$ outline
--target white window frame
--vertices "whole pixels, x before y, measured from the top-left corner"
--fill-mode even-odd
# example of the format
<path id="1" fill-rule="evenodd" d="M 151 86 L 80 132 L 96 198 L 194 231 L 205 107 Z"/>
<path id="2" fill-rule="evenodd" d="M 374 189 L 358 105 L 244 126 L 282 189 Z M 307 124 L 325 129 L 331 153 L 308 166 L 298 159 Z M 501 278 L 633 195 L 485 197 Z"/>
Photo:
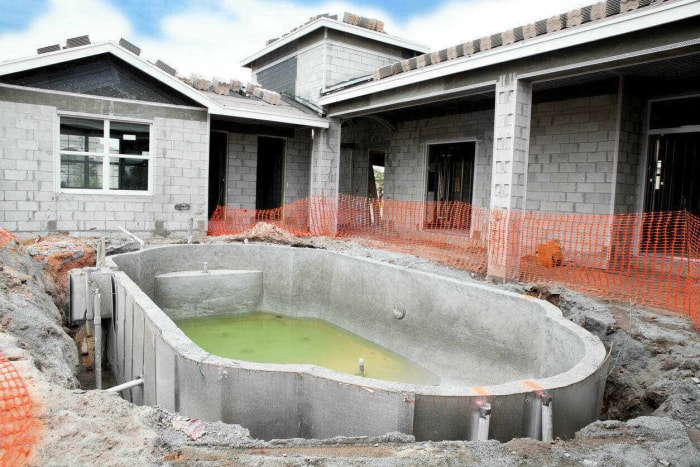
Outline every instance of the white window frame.
<path id="1" fill-rule="evenodd" d="M 55 129 L 54 134 L 56 135 L 54 143 L 55 163 L 54 177 L 55 191 L 59 193 L 97 195 L 122 196 L 152 196 L 154 191 L 155 157 L 156 150 L 154 124 L 152 120 L 116 117 L 109 115 L 90 114 L 69 112 L 56 113 L 54 125 Z M 60 122 L 62 117 L 102 121 L 104 125 L 103 132 L 103 154 L 89 152 L 67 151 L 61 151 L 60 144 L 61 137 Z M 102 172 L 103 185 L 101 189 L 71 188 L 65 188 L 61 186 L 61 154 L 67 154 L 79 156 L 103 157 Z M 110 122 L 143 124 L 149 126 L 149 156 L 110 154 L 109 149 Z M 147 190 L 117 190 L 109 188 L 110 174 L 109 158 L 122 158 L 148 160 Z"/>

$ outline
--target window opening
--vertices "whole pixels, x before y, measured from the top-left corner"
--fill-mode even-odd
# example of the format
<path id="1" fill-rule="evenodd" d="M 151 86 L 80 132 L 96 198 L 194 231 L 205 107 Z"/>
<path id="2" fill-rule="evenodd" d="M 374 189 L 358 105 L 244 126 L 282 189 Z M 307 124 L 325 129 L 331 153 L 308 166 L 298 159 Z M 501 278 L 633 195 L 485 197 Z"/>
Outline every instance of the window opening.
<path id="1" fill-rule="evenodd" d="M 150 153 L 150 125 L 116 121 L 68 117 L 60 117 L 60 138 L 59 142 L 60 164 L 60 189 L 65 190 L 124 191 L 149 191 Z"/>

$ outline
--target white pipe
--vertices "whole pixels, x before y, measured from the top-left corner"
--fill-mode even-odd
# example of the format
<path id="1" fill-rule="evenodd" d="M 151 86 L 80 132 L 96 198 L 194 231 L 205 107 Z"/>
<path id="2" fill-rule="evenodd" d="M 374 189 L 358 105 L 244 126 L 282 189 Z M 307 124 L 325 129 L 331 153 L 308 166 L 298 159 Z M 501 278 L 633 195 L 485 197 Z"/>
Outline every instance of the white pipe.
<path id="1" fill-rule="evenodd" d="M 193 219 L 194 218 L 190 217 L 188 223 L 188 232 L 187 243 L 190 244 L 193 242 Z"/>
<path id="2" fill-rule="evenodd" d="M 144 240 L 141 239 L 132 233 L 127 230 L 122 226 L 117 227 L 124 233 L 139 243 L 140 247 L 140 249 L 144 249 L 145 244 Z"/>
<path id="3" fill-rule="evenodd" d="M 128 382 L 106 389 L 107 392 L 118 392 L 138 386 L 144 384 L 143 377 L 139 377 Z"/>
<path id="4" fill-rule="evenodd" d="M 491 407 L 490 403 L 483 403 L 479 408 L 479 412 L 477 432 L 477 441 L 484 441 L 488 440 L 488 436 L 491 414 Z"/>
<path id="5" fill-rule="evenodd" d="M 100 268 L 104 268 L 106 264 L 106 244 L 105 239 L 103 236 L 100 240 L 100 244 L 99 263 L 98 265 Z"/>
<path id="6" fill-rule="evenodd" d="M 96 383 L 96 389 L 102 389 L 102 335 L 101 312 L 101 296 L 98 289 L 95 289 L 94 294 L 94 300 L 93 311 L 94 317 L 95 347 L 94 364 Z"/>
<path id="7" fill-rule="evenodd" d="M 548 395 L 543 395 L 542 398 L 542 441 L 549 442 L 553 440 L 553 418 L 552 401 L 552 397 Z"/>

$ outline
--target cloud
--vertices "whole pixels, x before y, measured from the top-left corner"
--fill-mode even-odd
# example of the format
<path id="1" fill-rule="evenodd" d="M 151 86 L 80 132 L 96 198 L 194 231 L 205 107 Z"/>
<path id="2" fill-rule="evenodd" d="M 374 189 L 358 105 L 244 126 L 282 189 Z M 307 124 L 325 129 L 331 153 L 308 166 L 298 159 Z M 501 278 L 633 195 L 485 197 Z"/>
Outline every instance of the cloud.
<path id="1" fill-rule="evenodd" d="M 0 35 L 0 61 L 35 54 L 36 48 L 56 43 L 65 43 L 65 38 L 89 34 L 93 42 L 104 40 L 117 40 L 123 36 L 141 48 L 143 56 L 152 61 L 160 59 L 177 69 L 180 74 L 187 75 L 194 73 L 207 77 L 248 79 L 249 71 L 238 66 L 242 60 L 263 48 L 267 39 L 281 36 L 319 13 L 341 14 L 346 11 L 384 20 L 387 33 L 425 44 L 437 49 L 505 30 L 591 3 L 591 0 L 492 0 L 454 1 L 438 7 L 426 7 L 429 11 L 402 23 L 380 8 L 359 7 L 350 1 L 331 1 L 310 6 L 296 3 L 292 0 L 265 1 L 261 0 L 201 0 L 188 2 L 184 9 L 163 13 L 159 25 L 160 35 L 156 37 L 134 29 L 129 19 L 105 0 L 50 0 L 48 8 L 30 24 L 25 31 Z"/>
<path id="2" fill-rule="evenodd" d="M 25 30 L 0 35 L 0 61 L 35 55 L 37 48 L 58 43 L 63 46 L 67 38 L 85 35 L 89 35 L 93 42 L 108 40 L 117 40 L 121 37 L 128 37 L 133 33 L 128 19 L 104 0 L 81 1 L 77 0 L 50 0 L 44 12 L 29 24 Z"/>
<path id="3" fill-rule="evenodd" d="M 219 11 L 194 7 L 165 17 L 161 26 L 162 38 L 140 40 L 139 45 L 150 52 L 155 53 L 164 61 L 177 68 L 179 73 L 187 75 L 194 72 L 209 77 L 216 76 L 224 79 L 233 78 L 248 80 L 249 71 L 238 66 L 242 60 L 263 48 L 268 39 L 279 37 L 306 22 L 310 17 L 325 13 L 342 15 L 344 11 L 358 11 L 349 3 L 327 3 L 311 7 L 299 5 L 289 1 L 274 2 L 250 0 L 244 3 L 234 0 L 222 0 L 219 5 Z M 388 16 L 384 11 L 364 8 L 361 14 L 380 18 Z"/>

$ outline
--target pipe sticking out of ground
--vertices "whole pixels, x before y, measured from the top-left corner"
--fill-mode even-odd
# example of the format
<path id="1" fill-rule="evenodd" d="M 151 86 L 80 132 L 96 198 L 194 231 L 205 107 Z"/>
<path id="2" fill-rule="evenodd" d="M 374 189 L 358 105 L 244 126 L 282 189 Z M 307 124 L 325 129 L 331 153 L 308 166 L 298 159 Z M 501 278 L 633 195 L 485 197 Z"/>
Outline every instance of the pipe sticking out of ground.
<path id="1" fill-rule="evenodd" d="M 142 385 L 144 382 L 142 376 L 131 381 L 126 382 L 122 384 L 106 389 L 107 392 L 118 392 Z"/>
<path id="2" fill-rule="evenodd" d="M 101 296 L 98 289 L 95 289 L 93 293 L 94 294 L 93 315 L 95 339 L 95 354 L 94 363 L 96 383 L 96 389 L 102 389 L 102 335 L 101 312 Z"/>

